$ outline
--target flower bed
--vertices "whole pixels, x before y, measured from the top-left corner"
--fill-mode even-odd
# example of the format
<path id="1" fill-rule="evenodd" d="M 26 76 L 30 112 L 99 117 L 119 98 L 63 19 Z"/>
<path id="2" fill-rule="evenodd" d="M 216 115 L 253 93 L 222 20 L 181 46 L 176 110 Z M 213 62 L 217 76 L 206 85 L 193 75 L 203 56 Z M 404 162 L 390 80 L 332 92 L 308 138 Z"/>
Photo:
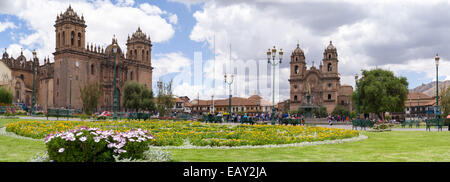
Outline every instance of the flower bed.
<path id="1" fill-rule="evenodd" d="M 153 134 L 154 139 L 149 141 L 150 145 L 159 146 L 181 146 L 187 144 L 198 146 L 233 146 L 256 145 L 286 144 L 317 141 L 340 139 L 349 138 L 359 136 L 358 131 L 333 128 L 281 125 L 227 125 L 202 123 L 198 122 L 184 121 L 110 121 L 94 122 L 72 121 L 20 121 L 22 122 L 11 123 L 6 126 L 8 131 L 13 132 L 19 135 L 35 138 L 43 138 L 51 133 L 66 131 L 84 126 L 91 128 L 98 128 L 104 130 L 111 130 L 115 132 L 121 133 L 140 128 Z"/>
<path id="2" fill-rule="evenodd" d="M 79 129 L 71 130 L 59 133 L 50 134 L 45 138 L 49 159 L 56 162 L 111 162 L 115 161 L 115 156 L 119 159 L 144 159 L 144 151 L 148 150 L 150 140 L 154 138 L 146 131 L 140 130 L 142 129 L 127 131 L 129 132 L 118 133 L 111 130 L 104 131 L 94 128 L 80 127 Z"/>

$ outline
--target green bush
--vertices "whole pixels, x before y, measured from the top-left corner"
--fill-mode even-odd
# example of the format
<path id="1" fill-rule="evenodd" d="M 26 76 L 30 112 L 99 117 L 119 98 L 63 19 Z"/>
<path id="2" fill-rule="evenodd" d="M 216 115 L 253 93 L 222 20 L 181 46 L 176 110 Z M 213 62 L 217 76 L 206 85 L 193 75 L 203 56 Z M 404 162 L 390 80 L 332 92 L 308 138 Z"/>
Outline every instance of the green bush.
<path id="1" fill-rule="evenodd" d="M 108 118 L 105 116 L 100 116 L 96 117 L 96 120 L 106 120 Z"/>
<path id="2" fill-rule="evenodd" d="M 25 116 L 29 114 L 25 111 L 23 110 L 16 110 L 15 115 L 21 115 Z"/>
<path id="3" fill-rule="evenodd" d="M 57 162 L 113 162 L 117 159 L 130 159 L 135 160 L 144 159 L 144 152 L 149 149 L 150 140 L 154 138 L 145 131 L 139 129 L 130 131 L 125 133 L 118 133 L 111 131 L 102 131 L 95 128 L 90 128 L 82 127 L 79 129 L 50 135 L 46 137 L 45 142 L 47 149 L 49 160 Z"/>
<path id="4" fill-rule="evenodd" d="M 13 101 L 13 95 L 8 89 L 4 87 L 0 87 L 0 103 L 8 105 L 11 105 Z"/>

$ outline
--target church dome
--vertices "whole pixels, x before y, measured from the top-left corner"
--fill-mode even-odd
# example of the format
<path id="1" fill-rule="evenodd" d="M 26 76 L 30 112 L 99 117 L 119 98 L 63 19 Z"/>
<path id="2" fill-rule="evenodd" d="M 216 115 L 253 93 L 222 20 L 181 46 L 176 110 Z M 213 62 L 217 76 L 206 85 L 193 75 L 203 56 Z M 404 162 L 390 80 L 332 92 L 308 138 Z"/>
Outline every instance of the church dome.
<path id="1" fill-rule="evenodd" d="M 330 43 L 327 47 L 327 50 L 336 50 L 335 46 L 331 43 L 333 42 L 331 40 Z"/>
<path id="2" fill-rule="evenodd" d="M 256 95 L 254 95 L 248 98 L 251 100 L 260 100 L 263 98 L 261 97 L 260 96 L 255 94 Z"/>
<path id="3" fill-rule="evenodd" d="M 293 54 L 299 55 L 304 54 L 303 50 L 299 47 L 299 44 L 297 44 L 297 46 L 295 50 L 294 49 Z"/>
<path id="4" fill-rule="evenodd" d="M 113 49 L 112 51 L 113 45 L 115 42 L 117 45 L 117 51 L 118 55 L 122 54 L 122 51 L 119 45 L 118 44 L 116 39 L 114 37 L 112 40 L 112 43 L 106 47 L 105 52 L 106 56 L 107 55 L 113 54 Z"/>

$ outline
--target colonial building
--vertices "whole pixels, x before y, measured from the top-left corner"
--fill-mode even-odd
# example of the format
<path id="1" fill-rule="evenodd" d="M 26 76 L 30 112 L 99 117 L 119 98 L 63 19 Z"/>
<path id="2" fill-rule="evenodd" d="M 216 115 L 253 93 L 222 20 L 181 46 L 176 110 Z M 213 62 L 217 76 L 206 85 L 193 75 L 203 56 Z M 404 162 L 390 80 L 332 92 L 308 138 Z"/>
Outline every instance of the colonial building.
<path id="1" fill-rule="evenodd" d="M 330 40 L 330 43 L 324 51 L 323 55 L 323 59 L 318 69 L 314 65 L 308 69 L 307 69 L 303 50 L 299 47 L 299 43 L 291 55 L 290 68 L 291 71 L 289 80 L 290 84 L 290 95 L 289 106 L 290 110 L 296 110 L 302 106 L 322 106 L 327 108 L 327 112 L 331 113 L 335 107 L 339 104 L 349 108 L 351 111 L 351 98 L 350 98 L 353 88 L 348 85 L 341 86 L 340 81 L 340 75 L 338 71 L 338 56 L 336 48 Z"/>
<path id="2" fill-rule="evenodd" d="M 236 97 L 232 97 L 231 102 L 231 110 L 233 114 L 238 113 L 245 113 L 250 116 L 256 115 L 258 113 L 272 113 L 272 103 L 263 99 L 263 98 L 257 95 L 254 95 L 248 98 Z M 200 112 L 201 113 L 212 113 L 214 106 L 214 113 L 218 114 L 219 113 L 229 113 L 229 109 L 230 107 L 228 98 L 226 99 L 217 99 L 213 101 L 211 100 L 198 100 L 196 99 L 190 102 L 191 111 L 194 113 Z"/>
<path id="3" fill-rule="evenodd" d="M 6 87 L 8 87 L 13 93 L 14 97 L 13 102 L 23 103 L 28 106 L 30 106 L 32 101 L 33 75 L 33 62 L 31 59 L 29 60 L 24 56 L 22 50 L 20 55 L 16 58 L 14 58 L 7 53 L 5 48 L 5 52 L 3 53 L 1 61 L 8 69 L 2 67 L 2 81 Z M 36 68 L 40 67 L 36 63 Z"/>
<path id="4" fill-rule="evenodd" d="M 36 99 L 38 104 L 44 108 L 42 109 L 68 107 L 70 103 L 73 109 L 82 109 L 82 103 L 80 89 L 87 83 L 96 83 L 100 84 L 103 94 L 100 100 L 98 109 L 103 110 L 112 110 L 113 93 L 114 61 L 116 64 L 116 87 L 121 98 L 121 89 L 125 82 L 132 80 L 145 85 L 152 90 L 152 78 L 151 55 L 152 45 L 150 39 L 140 28 L 128 38 L 125 52 L 119 46 L 116 53 L 113 52 L 113 44 L 118 44 L 117 39 L 113 38 L 111 44 L 105 48 L 91 44 L 86 44 L 86 23 L 83 16 L 79 17 L 70 6 L 67 10 L 56 17 L 55 26 L 55 43 L 54 62 L 50 63 L 50 59 L 44 59 L 44 64 L 37 67 Z M 16 59 L 8 58 L 6 51 L 1 59 L 13 70 L 13 76 L 24 81 L 18 85 L 20 91 L 19 98 L 20 102 L 26 102 L 31 99 L 32 77 L 31 61 L 27 61 L 23 54 Z M 119 100 L 120 107 L 123 102 Z M 25 96 L 25 100 L 21 97 Z"/>

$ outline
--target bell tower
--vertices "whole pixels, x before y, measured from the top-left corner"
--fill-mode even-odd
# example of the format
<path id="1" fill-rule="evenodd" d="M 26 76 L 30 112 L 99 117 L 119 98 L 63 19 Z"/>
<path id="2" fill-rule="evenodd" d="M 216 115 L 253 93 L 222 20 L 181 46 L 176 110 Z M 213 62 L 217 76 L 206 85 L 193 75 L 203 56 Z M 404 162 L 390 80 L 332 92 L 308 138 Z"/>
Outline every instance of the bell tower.
<path id="1" fill-rule="evenodd" d="M 290 77 L 293 78 L 301 78 L 303 77 L 306 70 L 306 65 L 305 58 L 303 50 L 299 47 L 299 45 L 298 43 L 296 48 L 291 55 L 291 60 L 290 64 L 291 72 Z"/>
<path id="2" fill-rule="evenodd" d="M 140 62 L 146 64 L 151 65 L 151 49 L 152 45 L 151 43 L 150 36 L 148 36 L 138 27 L 137 32 L 133 33 L 131 39 L 128 35 L 127 44 L 127 55 L 126 53 L 127 59 L 128 59 Z"/>
<path id="3" fill-rule="evenodd" d="M 56 52 L 61 51 L 67 49 L 84 50 L 85 46 L 85 31 L 86 27 L 87 27 L 85 23 L 84 16 L 79 17 L 76 12 L 72 9 L 70 4 L 66 11 L 57 16 L 54 27 L 55 27 L 56 45 L 55 43 Z"/>
<path id="4" fill-rule="evenodd" d="M 338 56 L 337 51 L 335 47 L 332 43 L 332 41 L 330 41 L 330 43 L 324 51 L 323 56 L 323 66 L 321 71 L 326 74 L 329 73 L 338 74 Z"/>
<path id="5" fill-rule="evenodd" d="M 289 81 L 290 85 L 290 96 L 291 110 L 297 110 L 300 105 L 304 91 L 302 86 L 304 82 L 304 78 L 306 71 L 306 65 L 305 58 L 303 50 L 299 47 L 298 43 L 297 46 L 291 55 L 290 68 L 290 77 Z"/>

